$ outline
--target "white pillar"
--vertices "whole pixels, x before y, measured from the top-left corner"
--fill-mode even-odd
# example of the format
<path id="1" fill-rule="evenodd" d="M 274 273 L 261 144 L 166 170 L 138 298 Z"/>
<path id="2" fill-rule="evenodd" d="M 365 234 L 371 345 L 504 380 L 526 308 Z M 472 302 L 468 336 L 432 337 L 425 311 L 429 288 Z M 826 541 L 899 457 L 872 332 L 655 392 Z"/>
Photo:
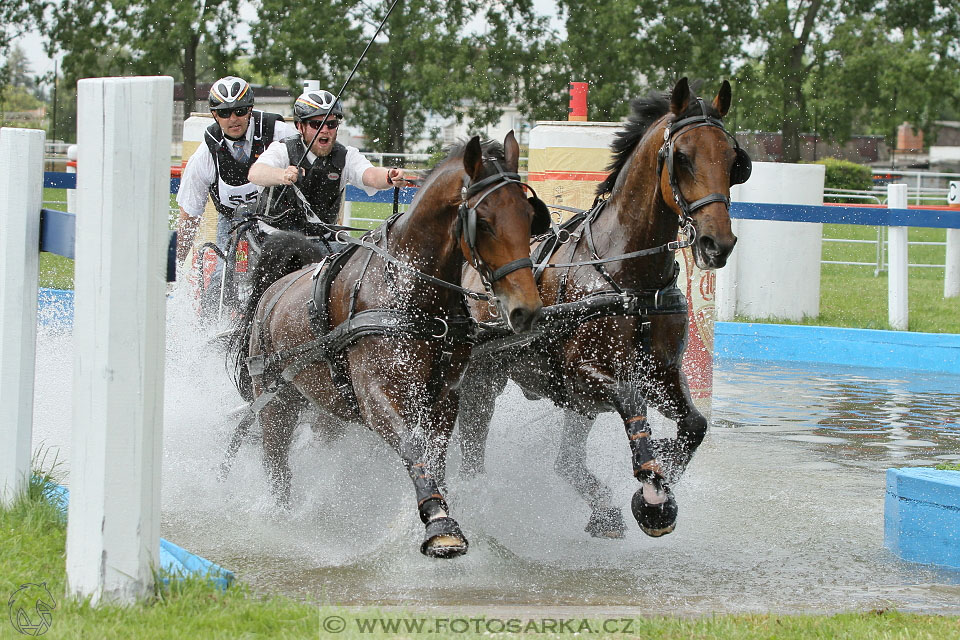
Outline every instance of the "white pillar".
<path id="1" fill-rule="evenodd" d="M 67 212 L 75 214 L 77 210 L 76 207 L 76 189 L 67 189 Z M 76 162 L 78 153 L 77 149 L 77 145 L 70 145 L 67 149 L 67 157 L 68 161 Z M 69 174 L 77 174 L 77 167 L 68 165 L 66 171 Z"/>
<path id="2" fill-rule="evenodd" d="M 68 593 L 97 602 L 129 602 L 152 592 L 154 568 L 159 567 L 160 483 L 162 437 L 166 259 L 170 153 L 172 132 L 173 81 L 170 77 L 85 79 L 78 82 L 78 163 L 85 168 L 78 176 L 75 282 L 73 432 L 67 542 Z"/>
<path id="3" fill-rule="evenodd" d="M 725 267 L 718 270 L 716 291 L 718 319 L 731 320 L 738 314 L 758 319 L 777 318 L 796 320 L 819 316 L 822 236 L 822 223 L 816 223 L 742 219 L 734 221 L 738 242 Z M 730 189 L 733 202 L 809 205 L 823 205 L 824 165 L 754 162 L 751 180 Z"/>
<path id="4" fill-rule="evenodd" d="M 947 229 L 946 242 L 946 255 L 944 289 L 944 297 L 948 298 L 960 296 L 960 229 Z M 960 210 L 956 215 L 959 223 L 960 221 Z"/>
<path id="5" fill-rule="evenodd" d="M 734 253 L 729 258 L 725 267 L 717 271 L 717 283 L 715 299 L 717 321 L 734 321 L 737 311 L 738 287 L 740 279 L 739 270 L 739 261 Z M 739 239 L 741 234 L 740 226 L 741 220 L 731 218 L 731 227 L 733 232 Z"/>
<path id="6" fill-rule="evenodd" d="M 900 330 L 908 330 L 908 228 L 900 226 L 890 226 L 888 237 L 888 322 L 893 329 Z M 888 184 L 888 208 L 895 209 L 907 209 L 907 184 Z"/>
<path id="7" fill-rule="evenodd" d="M 36 337 L 40 212 L 42 204 L 44 131 L 4 127 L 0 132 L 0 506 L 10 504 L 29 477 L 30 472 Z"/>

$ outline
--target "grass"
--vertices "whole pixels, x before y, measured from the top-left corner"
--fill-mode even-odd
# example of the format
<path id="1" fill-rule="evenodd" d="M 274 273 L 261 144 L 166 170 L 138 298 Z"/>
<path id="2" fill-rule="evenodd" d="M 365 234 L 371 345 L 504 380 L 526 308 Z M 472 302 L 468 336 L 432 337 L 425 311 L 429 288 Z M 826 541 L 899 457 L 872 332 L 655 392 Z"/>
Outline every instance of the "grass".
<path id="1" fill-rule="evenodd" d="M 821 266 L 820 315 L 799 321 L 772 319 L 759 322 L 879 329 L 891 329 L 888 320 L 887 291 L 888 281 L 886 271 L 874 276 L 875 266 L 858 266 L 825 264 Z M 927 268 L 913 267 L 909 269 L 908 288 L 909 330 L 933 333 L 960 333 L 960 298 L 944 299 L 943 294 L 944 272 L 942 268 Z M 874 245 L 859 244 L 855 245 L 825 242 L 823 246 L 822 259 L 829 260 L 876 263 L 876 249 Z M 877 226 L 824 224 L 823 238 L 877 240 Z M 914 264 L 944 264 L 946 251 L 943 246 L 916 245 L 909 248 L 910 262 Z M 944 229 L 910 228 L 908 233 L 910 242 L 944 242 L 947 236 Z M 747 317 L 738 317 L 738 321 L 758 321 Z"/>
<path id="2" fill-rule="evenodd" d="M 65 564 L 66 524 L 61 510 L 50 501 L 43 488 L 47 480 L 38 478 L 29 492 L 0 513 L 0 594 L 5 600 L 26 584 L 44 584 L 56 601 L 45 638 L 136 638 L 145 640 L 167 638 L 373 638 L 506 637 L 566 638 L 587 625 L 595 632 L 579 634 L 597 638 L 692 638 L 726 640 L 826 638 L 869 639 L 935 639 L 960 637 L 960 617 L 907 614 L 884 610 L 833 615 L 717 615 L 695 618 L 652 617 L 648 618 L 567 619 L 566 628 L 533 612 L 512 622 L 491 617 L 409 611 L 382 612 L 374 608 L 348 608 L 300 602 L 286 597 L 257 595 L 240 583 L 222 593 L 203 580 L 172 581 L 141 602 L 126 606 L 106 605 L 95 607 L 68 597 Z M 0 637 L 18 637 L 7 615 L 0 620 Z M 527 633 L 487 633 L 506 628 L 507 623 Z M 343 624 L 343 631 L 333 634 Z"/>

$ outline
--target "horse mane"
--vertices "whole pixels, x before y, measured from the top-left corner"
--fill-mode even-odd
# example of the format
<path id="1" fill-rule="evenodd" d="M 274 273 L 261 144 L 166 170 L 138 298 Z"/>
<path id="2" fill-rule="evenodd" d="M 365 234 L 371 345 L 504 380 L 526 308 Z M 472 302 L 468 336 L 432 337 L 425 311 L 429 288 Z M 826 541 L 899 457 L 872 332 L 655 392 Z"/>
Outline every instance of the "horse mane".
<path id="1" fill-rule="evenodd" d="M 631 101 L 632 112 L 623 130 L 618 132 L 610 146 L 615 156 L 606 169 L 611 172 L 606 179 L 597 186 L 596 195 L 600 196 L 611 192 L 621 171 L 626 165 L 640 141 L 651 126 L 670 111 L 671 91 L 653 91 L 646 95 Z M 700 107 L 695 95 L 699 82 L 694 82 L 691 87 L 691 98 L 687 110 L 677 119 L 700 114 Z M 719 119 L 719 114 L 713 106 L 711 101 L 704 101 L 708 115 Z"/>

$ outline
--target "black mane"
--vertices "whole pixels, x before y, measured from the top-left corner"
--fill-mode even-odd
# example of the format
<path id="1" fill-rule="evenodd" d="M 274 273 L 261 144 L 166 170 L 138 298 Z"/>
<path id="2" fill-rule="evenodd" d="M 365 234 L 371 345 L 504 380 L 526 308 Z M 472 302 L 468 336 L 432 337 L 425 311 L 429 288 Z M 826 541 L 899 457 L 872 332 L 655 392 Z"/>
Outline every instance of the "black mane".
<path id="1" fill-rule="evenodd" d="M 608 177 L 598 185 L 596 192 L 598 196 L 611 192 L 621 171 L 627 163 L 636 147 L 647 131 L 653 124 L 670 111 L 670 103 L 671 93 L 657 91 L 631 101 L 632 113 L 623 130 L 617 133 L 611 147 L 615 157 L 606 168 L 610 173 Z M 701 114 L 698 100 L 692 95 L 688 108 L 679 118 Z M 710 101 L 704 101 L 708 115 L 719 119 L 719 114 Z"/>

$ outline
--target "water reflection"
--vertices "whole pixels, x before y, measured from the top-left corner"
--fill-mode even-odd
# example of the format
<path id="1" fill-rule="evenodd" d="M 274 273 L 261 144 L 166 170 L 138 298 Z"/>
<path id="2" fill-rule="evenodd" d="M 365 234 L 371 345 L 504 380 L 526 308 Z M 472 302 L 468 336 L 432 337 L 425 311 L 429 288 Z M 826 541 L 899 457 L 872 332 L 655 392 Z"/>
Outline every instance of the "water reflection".
<path id="1" fill-rule="evenodd" d="M 727 360 L 720 363 L 715 374 L 713 416 L 717 427 L 758 430 L 781 434 L 787 438 L 828 445 L 822 452 L 825 458 L 841 463 L 879 463 L 889 465 L 960 460 L 960 376 L 860 368 L 848 368 L 830 365 L 796 366 L 790 364 Z"/>

